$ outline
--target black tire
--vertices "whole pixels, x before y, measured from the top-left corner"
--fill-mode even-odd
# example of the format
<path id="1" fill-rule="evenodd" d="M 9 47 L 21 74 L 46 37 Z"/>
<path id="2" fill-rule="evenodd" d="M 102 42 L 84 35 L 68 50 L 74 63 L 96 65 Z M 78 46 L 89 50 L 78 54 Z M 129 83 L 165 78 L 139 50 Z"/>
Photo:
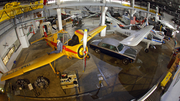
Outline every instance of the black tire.
<path id="1" fill-rule="evenodd" d="M 150 51 L 147 49 L 143 50 L 147 53 Z"/>
<path id="2" fill-rule="evenodd" d="M 100 50 L 99 49 L 95 49 L 96 54 L 97 53 L 100 53 Z"/>
<path id="3" fill-rule="evenodd" d="M 122 62 L 124 65 L 128 65 L 129 64 L 129 60 L 127 59 L 123 59 Z"/>

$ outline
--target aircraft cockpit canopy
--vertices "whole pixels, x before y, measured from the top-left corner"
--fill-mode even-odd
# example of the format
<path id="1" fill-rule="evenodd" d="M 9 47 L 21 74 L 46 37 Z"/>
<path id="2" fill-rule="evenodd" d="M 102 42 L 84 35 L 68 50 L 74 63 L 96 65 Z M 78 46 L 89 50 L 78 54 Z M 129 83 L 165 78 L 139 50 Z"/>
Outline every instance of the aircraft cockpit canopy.
<path id="1" fill-rule="evenodd" d="M 58 33 L 58 38 L 60 38 L 60 40 L 64 45 L 68 45 L 68 41 L 72 38 L 71 37 L 68 33 Z"/>

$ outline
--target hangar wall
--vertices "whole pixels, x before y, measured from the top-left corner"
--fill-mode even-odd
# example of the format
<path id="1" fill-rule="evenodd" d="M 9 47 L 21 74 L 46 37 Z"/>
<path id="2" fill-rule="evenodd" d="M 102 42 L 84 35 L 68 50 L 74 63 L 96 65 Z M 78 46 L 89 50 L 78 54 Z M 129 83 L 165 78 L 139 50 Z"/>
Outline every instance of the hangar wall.
<path id="1" fill-rule="evenodd" d="M 5 55 L 7 50 L 11 47 L 12 47 L 12 46 L 17 39 L 17 37 L 14 29 L 11 29 L 7 34 L 3 34 L 0 38 L 0 55 L 2 59 Z"/>
<path id="2" fill-rule="evenodd" d="M 29 40 L 33 35 L 36 31 L 35 31 L 36 29 L 33 23 L 35 23 L 37 27 L 38 25 L 39 27 L 39 21 L 36 21 L 32 20 L 32 22 L 30 22 L 22 23 L 22 22 L 30 20 L 36 18 L 32 12 L 32 14 L 26 15 L 25 14 L 22 18 L 16 19 L 20 23 L 15 25 L 14 22 L 16 20 L 12 19 L 8 20 L 0 23 L 0 56 L 1 57 L 0 64 L 0 71 L 4 73 L 10 70 L 11 70 L 12 66 L 13 66 L 14 62 L 18 56 L 21 51 L 24 47 L 22 44 L 24 44 L 24 41 L 27 41 L 29 44 Z M 9 59 L 7 63 L 8 64 L 4 64 L 3 62 L 3 58 L 5 58 L 12 47 L 15 47 L 14 54 L 13 52 Z M 4 87 L 5 81 L 0 81 L 0 88 Z M 27 40 L 21 40 L 22 37 L 26 36 L 27 36 Z M 0 79 L 2 75 L 0 72 Z"/>

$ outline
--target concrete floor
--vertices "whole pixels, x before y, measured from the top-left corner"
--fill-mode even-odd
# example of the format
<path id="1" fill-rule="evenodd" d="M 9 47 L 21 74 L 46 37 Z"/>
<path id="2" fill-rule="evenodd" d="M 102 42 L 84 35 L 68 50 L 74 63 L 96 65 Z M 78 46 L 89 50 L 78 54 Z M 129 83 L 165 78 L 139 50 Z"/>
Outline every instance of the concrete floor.
<path id="1" fill-rule="evenodd" d="M 89 48 L 89 52 L 91 57 L 87 62 L 87 66 L 85 72 L 83 72 L 83 66 L 82 64 L 83 60 L 79 60 L 74 58 L 70 60 L 65 56 L 60 58 L 55 61 L 55 68 L 61 72 L 78 71 L 79 78 L 80 90 L 74 88 L 66 90 L 66 95 L 63 91 L 60 86 L 60 79 L 56 77 L 49 65 L 47 65 L 26 73 L 22 75 L 6 81 L 6 90 L 11 101 L 22 101 L 26 100 L 27 101 L 56 100 L 61 101 L 65 100 L 70 101 L 77 101 L 75 100 L 85 101 L 85 100 L 89 101 L 93 100 L 93 96 L 98 95 L 98 100 L 107 101 L 128 101 L 132 99 L 137 99 L 146 93 L 160 78 L 167 70 L 167 65 L 169 62 L 173 47 L 174 43 L 172 39 L 161 46 L 157 46 L 156 49 L 150 48 L 149 54 L 144 52 L 144 47 L 146 47 L 146 44 L 141 42 L 138 46 L 134 47 L 138 52 L 138 54 L 135 62 L 127 65 L 123 65 L 121 60 L 112 57 L 102 53 L 98 54 L 93 51 L 93 50 Z M 14 68 L 22 65 L 44 55 L 53 50 L 48 46 L 45 41 L 40 41 L 27 48 L 22 50 L 16 61 L 18 62 L 12 67 Z M 32 84 L 36 80 L 38 76 L 44 76 L 50 80 L 50 84 L 46 89 L 42 89 L 36 88 L 36 90 L 41 94 L 37 97 L 35 97 L 34 93 L 27 89 L 20 91 L 20 95 L 16 96 L 14 95 L 12 90 L 7 85 L 14 85 L 18 79 L 28 79 Z M 118 33 L 114 34 L 108 33 L 106 37 L 112 37 L 121 41 L 124 37 Z M 98 83 L 99 85 L 98 75 L 101 75 L 103 78 L 103 87 L 99 90 L 98 94 L 96 94 L 98 90 Z M 41 37 L 38 33 L 31 38 L 30 42 L 31 42 Z M 73 33 L 74 29 L 67 27 L 67 31 L 70 33 Z M 97 35 L 91 40 L 102 38 Z M 159 101 L 159 99 L 154 99 L 154 101 Z M 71 27 L 71 24 L 67 25 Z"/>

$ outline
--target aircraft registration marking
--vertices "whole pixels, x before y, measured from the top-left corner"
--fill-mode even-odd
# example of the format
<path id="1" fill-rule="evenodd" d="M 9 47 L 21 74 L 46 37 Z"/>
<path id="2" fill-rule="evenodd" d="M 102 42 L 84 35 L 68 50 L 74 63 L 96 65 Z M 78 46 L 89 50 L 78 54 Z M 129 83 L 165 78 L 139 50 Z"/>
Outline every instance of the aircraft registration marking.
<path id="1" fill-rule="evenodd" d="M 6 76 L 15 72 L 28 66 L 30 66 L 30 64 L 27 64 L 19 68 L 16 68 L 6 73 L 5 76 Z"/>
<path id="2" fill-rule="evenodd" d="M 132 33 L 126 32 L 124 33 L 128 36 L 132 35 L 130 34 Z"/>

